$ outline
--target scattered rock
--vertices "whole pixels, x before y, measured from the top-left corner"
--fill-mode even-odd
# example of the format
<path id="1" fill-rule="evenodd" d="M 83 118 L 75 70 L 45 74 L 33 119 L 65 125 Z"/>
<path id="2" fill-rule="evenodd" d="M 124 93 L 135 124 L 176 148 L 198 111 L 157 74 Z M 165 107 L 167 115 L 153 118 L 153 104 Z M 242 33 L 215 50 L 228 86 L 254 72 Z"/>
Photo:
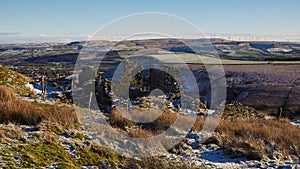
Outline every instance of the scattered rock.
<path id="1" fill-rule="evenodd" d="M 201 144 L 207 145 L 210 144 L 220 145 L 220 141 L 217 136 L 212 136 L 210 137 Z"/>
<path id="2" fill-rule="evenodd" d="M 227 104 L 226 103 L 225 108 L 222 115 L 222 119 L 230 119 L 230 120 L 238 117 L 242 117 L 253 118 L 260 119 L 264 118 L 264 115 L 256 111 L 252 107 L 246 106 L 238 102 L 233 102 L 235 103 Z"/>

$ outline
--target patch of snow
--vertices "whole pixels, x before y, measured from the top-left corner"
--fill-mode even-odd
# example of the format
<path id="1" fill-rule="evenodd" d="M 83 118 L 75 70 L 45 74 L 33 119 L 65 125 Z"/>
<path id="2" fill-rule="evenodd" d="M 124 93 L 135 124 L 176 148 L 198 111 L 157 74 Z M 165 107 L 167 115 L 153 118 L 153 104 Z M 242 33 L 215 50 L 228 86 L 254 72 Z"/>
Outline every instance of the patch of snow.
<path id="1" fill-rule="evenodd" d="M 298 125 L 296 126 L 300 125 L 300 120 L 295 120 L 291 121 L 292 126 L 293 125 Z"/>
<path id="2" fill-rule="evenodd" d="M 61 96 L 63 91 L 62 89 L 49 86 L 46 86 L 46 97 L 50 99 L 59 99 L 59 96 Z M 24 86 L 29 89 L 39 96 L 39 99 L 42 99 L 42 85 L 41 85 L 34 83 L 32 84 L 28 83 Z M 30 101 L 34 101 L 34 100 L 29 98 L 23 97 L 21 97 L 22 99 Z"/>
<path id="3" fill-rule="evenodd" d="M 55 163 L 51 164 L 51 166 L 47 169 L 56 169 L 57 167 L 57 163 Z"/>
<path id="4" fill-rule="evenodd" d="M 266 50 L 269 52 L 290 52 L 293 50 L 291 49 L 277 48 L 270 48 Z"/>
<path id="5" fill-rule="evenodd" d="M 41 90 L 37 89 L 33 86 L 33 84 L 28 83 L 24 85 L 26 86 L 25 87 L 31 90 L 32 91 L 34 91 L 34 93 L 39 94 L 43 93 L 42 92 Z"/>

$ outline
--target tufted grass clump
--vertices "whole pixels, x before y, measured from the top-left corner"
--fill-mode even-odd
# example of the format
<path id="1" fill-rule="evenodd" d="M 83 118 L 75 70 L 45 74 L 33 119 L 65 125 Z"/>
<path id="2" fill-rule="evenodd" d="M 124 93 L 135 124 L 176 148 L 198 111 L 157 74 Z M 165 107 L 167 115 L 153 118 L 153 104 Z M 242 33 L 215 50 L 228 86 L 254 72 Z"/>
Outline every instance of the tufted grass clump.
<path id="1" fill-rule="evenodd" d="M 79 123 L 75 112 L 74 108 L 64 105 L 57 105 L 59 104 L 50 105 L 42 104 L 34 102 L 28 102 L 20 99 L 16 97 L 12 89 L 6 87 L 0 86 L 0 123 L 7 123 L 12 122 L 10 123 L 25 125 L 36 125 L 43 121 L 47 121 L 59 123 L 60 125 L 67 126 L 75 126 L 75 124 Z"/>

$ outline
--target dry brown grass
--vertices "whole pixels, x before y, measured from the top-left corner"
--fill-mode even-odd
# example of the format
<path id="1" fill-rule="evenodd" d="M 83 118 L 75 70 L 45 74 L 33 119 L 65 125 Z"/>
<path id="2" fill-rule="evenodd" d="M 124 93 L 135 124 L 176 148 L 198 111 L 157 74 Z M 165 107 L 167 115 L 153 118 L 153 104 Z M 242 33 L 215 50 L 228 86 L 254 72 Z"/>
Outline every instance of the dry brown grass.
<path id="1" fill-rule="evenodd" d="M 275 149 L 277 149 L 284 153 L 284 155 L 292 154 L 298 156 L 299 156 L 297 150 L 299 149 L 300 141 L 300 132 L 299 128 L 290 124 L 288 120 L 257 120 L 249 119 L 247 120 L 237 119 L 233 121 L 221 121 L 221 122 L 217 129 L 217 133 L 219 133 L 224 136 L 223 143 L 224 146 L 230 146 L 234 148 L 242 144 L 242 143 L 246 143 L 253 149 L 261 152 L 266 155 L 270 154 Z"/>
<path id="2" fill-rule="evenodd" d="M 10 89 L 5 87 L 0 87 L 0 123 L 8 123 L 10 122 L 18 124 L 31 125 L 36 125 L 42 121 L 45 120 L 53 121 L 65 126 L 69 126 L 73 125 L 78 122 L 78 120 L 74 109 L 66 106 L 52 105 L 45 105 L 37 103 L 33 103 L 22 100 L 16 97 L 14 92 Z"/>
<path id="3" fill-rule="evenodd" d="M 19 128 L 12 127 L 11 129 L 3 131 L 5 133 L 4 136 L 11 139 L 15 139 L 20 140 L 20 138 L 24 135 L 25 135 L 23 131 Z"/>
<path id="4" fill-rule="evenodd" d="M 299 149 L 300 141 L 300 131 L 299 127 L 292 125 L 288 119 L 283 119 L 279 120 L 273 119 L 269 120 L 249 118 L 238 118 L 233 120 L 221 120 L 218 126 L 215 131 L 215 135 L 217 136 L 220 141 L 219 145 L 228 149 L 241 151 L 244 152 L 249 152 L 254 151 L 262 153 L 265 156 L 272 154 L 275 150 L 283 153 L 283 156 L 293 155 L 299 158 L 300 153 Z M 202 128 L 204 123 L 204 119 L 198 119 L 195 124 L 193 130 L 200 132 Z"/>
<path id="5" fill-rule="evenodd" d="M 54 143 L 58 141 L 58 136 L 54 134 L 47 132 L 46 132 L 44 137 L 44 141 L 46 141 L 48 143 Z"/>
<path id="6" fill-rule="evenodd" d="M 148 132 L 150 132 L 150 131 L 155 134 L 158 134 L 164 131 L 168 128 L 174 123 L 178 116 L 178 114 L 169 112 L 163 112 L 158 118 L 153 121 L 146 123 L 136 123 L 128 119 L 121 114 L 123 114 L 127 116 L 128 112 L 126 110 L 122 109 L 114 109 L 110 114 L 109 121 L 110 125 L 117 128 L 122 128 L 120 129 L 126 130 L 126 128 L 130 128 L 134 126 L 137 126 L 142 129 Z M 145 114 L 145 119 L 150 119 L 151 114 L 157 115 L 158 114 L 162 113 L 157 111 L 159 110 L 150 109 L 145 112 L 140 112 Z M 140 114 L 136 114 L 137 116 L 141 117 L 144 115 Z"/>
<path id="7" fill-rule="evenodd" d="M 44 109 L 46 114 L 45 116 L 46 118 L 44 119 L 51 121 L 51 122 L 55 122 L 63 126 L 68 126 L 72 127 L 77 126 L 79 122 L 74 108 L 68 106 L 62 105 L 64 106 L 60 106 L 56 104 L 54 105 L 48 106 L 48 107 Z"/>
<path id="8" fill-rule="evenodd" d="M 126 127 L 130 127 L 134 125 L 134 122 L 130 121 L 132 120 L 129 120 L 122 115 L 122 113 L 129 113 L 124 110 L 120 109 L 115 109 L 111 111 L 110 116 L 108 122 L 109 122 L 111 126 L 118 128 L 120 128 L 126 130 Z"/>
<path id="9" fill-rule="evenodd" d="M 157 135 L 155 133 L 148 131 L 145 130 L 141 128 L 137 128 L 135 129 L 130 129 L 128 133 L 129 136 L 135 138 L 149 138 L 155 136 L 153 135 Z"/>
<path id="10" fill-rule="evenodd" d="M 241 117 L 230 120 L 221 120 L 215 131 L 215 134 L 219 140 L 219 146 L 232 150 L 236 150 L 242 152 L 259 152 L 266 156 L 270 155 L 275 151 L 283 152 L 283 156 L 294 155 L 300 159 L 300 151 L 298 146 L 300 145 L 300 131 L 299 127 L 292 125 L 288 119 L 283 119 L 279 120 L 273 119 L 269 120 L 246 117 Z M 164 112 L 159 118 L 151 122 L 147 123 L 136 124 L 114 111 L 113 111 L 110 119 L 111 124 L 114 124 L 114 127 L 124 128 L 129 127 L 128 135 L 132 137 L 141 138 L 147 138 L 161 133 L 174 123 L 178 116 L 178 114 L 168 112 Z M 193 131 L 200 132 L 204 126 L 205 120 L 204 118 L 198 118 L 194 124 Z M 192 122 L 193 118 L 186 117 L 186 123 Z"/>
<path id="11" fill-rule="evenodd" d="M 147 123 L 141 124 L 141 127 L 146 130 L 151 131 L 158 134 L 164 131 L 170 127 L 176 120 L 178 118 L 178 114 L 169 112 L 163 112 L 157 119 L 149 123 Z"/>
<path id="12" fill-rule="evenodd" d="M 192 129 L 194 131 L 201 131 L 203 127 L 205 122 L 205 118 L 197 118 Z"/>
<path id="13" fill-rule="evenodd" d="M 16 100 L 16 97 L 14 93 L 11 89 L 4 87 L 0 86 L 0 101 L 2 102 L 6 102 L 14 100 Z"/>

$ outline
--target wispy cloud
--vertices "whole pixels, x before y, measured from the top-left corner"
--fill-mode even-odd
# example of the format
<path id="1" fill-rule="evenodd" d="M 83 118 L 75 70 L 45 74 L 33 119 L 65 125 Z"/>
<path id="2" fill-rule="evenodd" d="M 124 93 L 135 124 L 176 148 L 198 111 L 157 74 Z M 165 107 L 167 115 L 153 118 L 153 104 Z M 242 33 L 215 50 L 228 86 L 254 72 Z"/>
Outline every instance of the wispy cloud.
<path id="1" fill-rule="evenodd" d="M 0 32 L 0 36 L 10 36 L 19 35 L 22 33 L 16 32 Z"/>
<path id="2" fill-rule="evenodd" d="M 61 34 L 50 34 L 44 33 L 37 35 L 27 35 L 20 33 L 14 33 L 0 32 L 0 43 L 34 43 L 53 42 L 64 42 L 62 43 L 78 40 L 83 40 L 87 39 L 87 36 L 82 35 L 73 33 Z"/>
<path id="3" fill-rule="evenodd" d="M 88 39 L 97 40 L 115 40 L 113 41 L 123 40 L 125 35 L 96 36 L 98 35 L 94 36 L 85 35 L 74 33 L 56 34 L 44 33 L 37 35 L 26 35 L 21 33 L 15 32 L 0 32 L 0 43 L 4 44 L 5 43 L 35 43 L 54 42 L 67 43 L 72 41 L 85 40 L 90 40 Z M 229 40 L 242 41 L 281 41 L 296 42 L 300 42 L 300 35 L 285 35 L 277 34 L 271 35 L 247 34 L 225 33 L 210 33 L 212 32 L 199 36 L 191 34 L 187 35 L 179 35 L 173 38 L 190 38 L 194 39 L 199 38 L 220 38 Z M 128 39 L 144 39 L 155 38 L 155 36 L 146 34 L 148 35 L 132 37 Z"/>

